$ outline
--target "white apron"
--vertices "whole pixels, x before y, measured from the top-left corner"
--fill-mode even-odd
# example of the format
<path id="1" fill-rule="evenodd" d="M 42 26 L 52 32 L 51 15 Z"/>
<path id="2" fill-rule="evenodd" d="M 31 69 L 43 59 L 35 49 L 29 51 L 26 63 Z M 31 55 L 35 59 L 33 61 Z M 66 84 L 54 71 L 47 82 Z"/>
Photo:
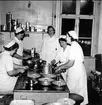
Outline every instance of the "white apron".
<path id="1" fill-rule="evenodd" d="M 84 105 L 88 103 L 88 99 L 87 88 L 87 76 L 85 68 L 83 64 L 84 58 L 83 52 L 81 48 L 78 43 L 74 42 L 73 42 L 71 46 L 71 47 L 66 46 L 68 47 L 64 50 L 66 51 L 63 51 L 62 48 L 59 52 L 58 56 L 56 58 L 57 61 L 61 61 L 61 64 L 68 62 L 68 60 L 73 60 L 75 61 L 73 66 L 67 70 L 66 71 L 65 73 L 61 73 L 64 79 L 65 80 L 70 91 L 70 93 L 75 93 L 80 95 L 84 97 L 84 102 L 80 105 Z"/>
<path id="2" fill-rule="evenodd" d="M 12 91 L 13 90 L 18 77 L 13 77 L 15 76 L 12 77 L 7 74 L 7 72 L 11 71 L 12 69 L 13 71 L 13 60 L 9 53 L 10 52 L 5 51 L 1 53 L 0 56 L 0 91 Z"/>
<path id="3" fill-rule="evenodd" d="M 18 42 L 19 47 L 17 51 L 17 54 L 21 56 L 23 56 L 23 43 L 20 39 L 19 41 L 16 37 L 13 39 L 17 44 Z M 13 56 L 13 60 L 15 64 L 22 65 L 22 60 L 14 57 Z"/>
<path id="4" fill-rule="evenodd" d="M 78 63 L 80 64 L 76 63 L 77 64 L 73 64 L 75 65 L 69 69 L 68 72 L 66 79 L 67 78 L 66 82 L 67 80 L 67 85 L 70 91 L 70 93 L 75 93 L 80 95 L 84 97 L 84 102 L 80 105 L 86 105 L 88 102 L 87 85 L 87 77 L 84 65 L 81 63 L 82 64 Z"/>
<path id="5" fill-rule="evenodd" d="M 87 77 L 86 70 L 83 63 L 84 59 L 84 57 L 82 49 L 78 43 L 74 42 L 72 42 L 72 43 L 69 55 L 69 60 L 73 60 L 75 61 L 73 66 L 71 67 L 67 70 L 68 74 L 67 73 L 67 78 L 66 82 L 67 80 L 67 85 L 70 91 L 70 93 L 75 93 L 80 95 L 84 97 L 84 100 L 82 104 L 81 102 L 81 105 L 85 105 L 88 104 L 88 100 L 87 85 Z"/>
<path id="6" fill-rule="evenodd" d="M 58 41 L 58 37 L 57 39 L 54 35 L 52 38 L 50 37 L 45 38 L 43 44 L 41 51 L 42 50 L 40 53 L 40 55 L 41 59 L 45 60 L 49 63 L 54 59 L 57 53 L 60 46 Z"/>

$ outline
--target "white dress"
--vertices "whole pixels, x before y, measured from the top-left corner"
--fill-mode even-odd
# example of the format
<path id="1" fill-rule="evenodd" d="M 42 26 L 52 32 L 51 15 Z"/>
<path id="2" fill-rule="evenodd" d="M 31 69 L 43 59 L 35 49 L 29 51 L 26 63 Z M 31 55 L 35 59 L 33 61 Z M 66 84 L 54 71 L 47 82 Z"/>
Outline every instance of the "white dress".
<path id="1" fill-rule="evenodd" d="M 66 71 L 68 71 L 67 84 L 71 93 L 75 93 L 80 95 L 84 97 L 84 100 L 82 104 L 81 102 L 81 105 L 85 105 L 88 104 L 88 100 L 87 85 L 87 76 L 85 67 L 83 63 L 84 61 L 84 57 L 82 49 L 78 43 L 76 42 L 72 42 L 71 48 L 69 54 L 69 60 L 73 60 L 75 61 L 73 66 Z"/>
<path id="2" fill-rule="evenodd" d="M 62 47 L 58 50 L 60 51 L 58 52 L 56 57 L 55 58 L 56 62 L 59 62 L 60 60 L 60 64 L 57 65 L 60 65 L 66 63 L 69 59 L 69 55 L 68 57 L 71 46 L 67 45 L 66 50 L 65 48 L 65 52 Z M 65 81 L 68 82 L 66 81 L 67 79 L 67 70 L 65 73 L 61 73 Z"/>
<path id="3" fill-rule="evenodd" d="M 62 73 L 62 75 L 65 80 L 70 91 L 70 93 L 75 93 L 80 95 L 84 97 L 84 102 L 80 105 L 86 105 L 88 102 L 87 86 L 87 77 L 86 70 L 83 63 L 84 61 L 84 57 L 82 49 L 78 43 L 76 42 L 72 42 L 72 43 L 71 47 L 68 47 L 64 50 L 66 51 L 60 50 L 60 51 L 57 57 L 56 58 L 57 62 L 59 60 L 63 63 L 61 64 L 68 62 L 68 60 L 75 60 L 74 65 L 67 70 L 66 71 L 65 73 Z"/>
<path id="4" fill-rule="evenodd" d="M 0 56 L 0 91 L 12 91 L 14 88 L 15 84 L 17 80 L 17 77 L 12 77 L 7 74 L 7 72 L 13 70 L 13 60 L 9 53 L 10 52 L 5 51 L 1 53 Z"/>
<path id="5" fill-rule="evenodd" d="M 18 42 L 19 47 L 17 51 L 17 54 L 21 56 L 23 56 L 23 43 L 20 39 L 19 41 L 16 37 L 12 40 L 15 41 L 17 44 Z M 13 57 L 14 63 L 20 65 L 22 65 L 22 60 L 20 59 L 16 59 L 18 58 Z"/>
<path id="6" fill-rule="evenodd" d="M 57 54 L 58 50 L 60 46 L 58 40 L 59 39 L 55 36 L 51 37 L 53 38 L 49 37 L 46 37 L 44 40 L 40 54 L 41 59 L 45 60 L 49 63 L 54 59 Z"/>

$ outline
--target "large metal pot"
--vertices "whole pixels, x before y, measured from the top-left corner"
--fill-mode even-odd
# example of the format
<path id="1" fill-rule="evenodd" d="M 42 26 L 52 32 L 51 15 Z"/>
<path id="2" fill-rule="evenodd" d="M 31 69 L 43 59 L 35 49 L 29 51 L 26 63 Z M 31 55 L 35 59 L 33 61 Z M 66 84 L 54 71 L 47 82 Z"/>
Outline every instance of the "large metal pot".
<path id="1" fill-rule="evenodd" d="M 23 65 L 26 66 L 27 66 L 31 69 L 35 68 L 34 67 L 34 65 L 35 63 L 30 59 L 26 60 L 23 60 Z"/>
<path id="2" fill-rule="evenodd" d="M 44 62 L 42 70 L 43 75 L 44 74 L 52 74 L 52 72 L 51 65 L 48 63 Z"/>

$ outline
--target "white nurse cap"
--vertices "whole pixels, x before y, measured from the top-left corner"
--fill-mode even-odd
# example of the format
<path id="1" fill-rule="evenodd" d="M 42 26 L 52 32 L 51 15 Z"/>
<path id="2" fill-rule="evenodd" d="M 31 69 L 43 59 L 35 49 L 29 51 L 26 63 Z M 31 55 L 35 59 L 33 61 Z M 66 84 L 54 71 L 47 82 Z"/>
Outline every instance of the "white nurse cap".
<path id="1" fill-rule="evenodd" d="M 19 29 L 18 27 L 15 31 L 16 34 L 22 31 L 23 31 L 23 29 L 19 27 Z"/>
<path id="2" fill-rule="evenodd" d="M 62 38 L 67 40 L 67 36 L 66 35 L 62 35 L 58 38 Z"/>
<path id="3" fill-rule="evenodd" d="M 15 44 L 15 40 L 14 42 L 13 40 L 8 43 L 9 44 L 4 45 L 4 47 L 9 48 Z"/>
<path id="4" fill-rule="evenodd" d="M 75 31 L 70 31 L 68 32 L 71 37 L 72 35 L 72 38 L 77 39 L 78 39 L 78 36 Z"/>

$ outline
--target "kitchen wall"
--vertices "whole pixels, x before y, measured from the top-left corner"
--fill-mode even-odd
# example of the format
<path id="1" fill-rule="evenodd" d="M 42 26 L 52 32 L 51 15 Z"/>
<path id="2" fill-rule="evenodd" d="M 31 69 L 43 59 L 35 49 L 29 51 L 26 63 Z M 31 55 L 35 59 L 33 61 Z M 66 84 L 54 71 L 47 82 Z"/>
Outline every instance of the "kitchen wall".
<path id="1" fill-rule="evenodd" d="M 56 8 L 52 8 L 52 4 L 55 5 L 55 3 L 50 0 L 42 1 L 38 0 L 40 1 L 33 1 L 31 0 L 29 3 L 29 0 L 27 1 L 23 1 L 17 0 L 19 1 L 0 1 L 0 25 L 2 25 L 6 23 L 6 15 L 9 11 L 12 15 L 13 20 L 14 19 L 18 19 L 18 20 L 21 24 L 25 25 L 27 21 L 30 22 L 30 25 L 35 27 L 38 28 L 42 28 L 46 29 L 48 25 L 52 25 L 54 22 L 52 18 L 52 10 L 54 13 L 54 9 Z M 24 47 L 28 48 L 37 47 L 38 50 L 39 44 L 41 42 L 42 38 L 42 34 L 41 32 L 39 33 L 40 32 L 36 33 L 33 32 L 29 33 L 30 36 L 28 40 L 26 38 L 24 42 Z M 4 36 L 1 38 L 4 40 L 4 44 L 6 44 L 8 41 L 10 33 L 5 33 L 4 31 Z M 28 9 L 28 5 L 30 2 L 30 6 Z M 0 48 L 2 49 L 1 46 Z"/>
<path id="2" fill-rule="evenodd" d="M 59 26 L 59 22 L 56 22 L 59 21 L 59 17 L 57 15 L 59 14 L 55 7 L 53 9 L 53 4 L 55 5 L 51 0 L 47 1 L 49 0 L 43 1 L 31 1 L 31 6 L 32 7 L 28 8 L 28 1 L 23 1 L 17 0 L 19 1 L 0 1 L 0 24 L 5 24 L 6 20 L 6 14 L 9 12 L 11 12 L 13 16 L 14 19 L 19 19 L 19 21 L 23 24 L 25 24 L 26 21 L 28 21 L 32 24 L 30 25 L 35 25 L 35 26 L 37 25 L 45 27 L 49 25 L 56 24 L 56 30 Z M 35 33 L 32 32 L 28 34 L 30 34 L 30 37 L 25 39 L 24 42 L 24 46 L 25 48 L 29 48 L 36 47 L 39 52 L 39 50 L 41 41 L 43 37 L 44 36 L 47 36 L 45 35 L 43 35 L 41 32 Z M 85 59 L 85 66 L 88 74 L 91 70 L 95 70 L 95 58 L 92 58 L 88 57 L 86 58 Z M 102 38 L 101 36 L 102 30 L 101 32 L 102 26 L 102 13 L 101 11 L 100 18 L 100 27 L 98 45 L 98 49 L 100 49 L 100 51 L 97 53 L 101 53 L 102 52 L 101 49 L 102 41 L 101 42 Z M 3 37 L 5 41 L 5 43 L 7 42 L 8 38 L 7 38 L 10 33 L 3 33 L 5 37 Z M 53 18 L 54 14 L 52 13 L 56 13 L 56 20 L 57 20 L 55 23 L 55 19 L 53 22 Z M 102 6 L 102 3 L 101 4 Z"/>
<path id="3" fill-rule="evenodd" d="M 1 13 L 2 9 L 1 6 L 1 2 L 0 5 L 0 25 L 1 23 Z"/>
<path id="4" fill-rule="evenodd" d="M 25 24 L 26 20 L 27 21 L 34 25 L 48 25 L 52 24 L 52 1 L 30 1 L 30 6 L 28 9 L 28 5 L 29 1 L 19 1 L 21 0 L 17 1 L 16 0 L 14 1 L 0 1 L 1 6 L 0 6 L 3 10 L 0 9 L 1 11 L 0 10 L 1 16 L 1 20 L 2 20 L 1 24 L 5 24 L 6 18 L 6 14 L 9 12 L 11 12 L 13 16 L 14 19 L 19 19 L 19 21 L 23 24 Z"/>

